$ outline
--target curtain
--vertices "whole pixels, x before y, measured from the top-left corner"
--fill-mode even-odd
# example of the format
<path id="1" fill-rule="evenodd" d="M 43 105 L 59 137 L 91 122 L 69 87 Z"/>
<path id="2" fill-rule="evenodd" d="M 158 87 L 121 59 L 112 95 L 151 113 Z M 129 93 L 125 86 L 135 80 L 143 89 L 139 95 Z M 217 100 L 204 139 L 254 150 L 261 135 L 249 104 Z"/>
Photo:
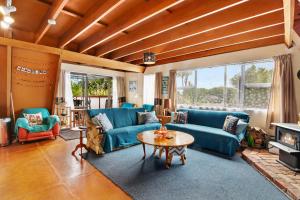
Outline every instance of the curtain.
<path id="1" fill-rule="evenodd" d="M 126 92 L 125 81 L 124 77 L 117 77 L 117 93 L 119 105 L 120 107 L 122 104 L 122 103 L 126 102 Z"/>
<path id="2" fill-rule="evenodd" d="M 170 70 L 169 75 L 169 80 L 168 89 L 169 99 L 171 99 L 171 109 L 169 110 L 174 111 L 175 111 L 177 106 L 176 101 L 177 96 L 176 95 L 176 89 L 177 91 L 176 84 L 176 70 Z"/>
<path id="3" fill-rule="evenodd" d="M 71 76 L 70 72 L 65 72 L 64 75 L 64 95 L 66 103 L 66 105 L 72 109 L 74 108 L 73 93 L 72 94 L 71 80 Z"/>
<path id="4" fill-rule="evenodd" d="M 270 100 L 268 108 L 267 117 L 267 129 L 272 130 L 271 123 L 275 122 L 280 123 L 278 122 L 285 123 L 297 123 L 297 110 L 295 94 L 294 87 L 292 65 L 291 55 L 289 54 L 287 55 L 283 55 L 274 57 L 275 64 L 272 83 Z"/>
<path id="5" fill-rule="evenodd" d="M 162 72 L 157 72 L 155 75 L 155 85 L 154 100 L 155 110 L 157 114 L 161 114 L 162 108 L 161 109 L 162 101 Z"/>

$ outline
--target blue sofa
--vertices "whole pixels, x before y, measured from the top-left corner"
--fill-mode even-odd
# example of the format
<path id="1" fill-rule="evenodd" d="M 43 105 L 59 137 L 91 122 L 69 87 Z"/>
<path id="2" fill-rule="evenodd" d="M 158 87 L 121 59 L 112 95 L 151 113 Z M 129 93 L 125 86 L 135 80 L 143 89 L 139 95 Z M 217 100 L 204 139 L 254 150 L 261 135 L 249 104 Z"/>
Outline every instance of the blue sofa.
<path id="1" fill-rule="evenodd" d="M 245 137 L 246 130 L 238 135 L 234 135 L 223 130 L 224 121 L 227 115 L 232 115 L 237 117 L 247 123 L 249 122 L 249 114 L 242 112 L 213 111 L 209 110 L 179 109 L 178 111 L 188 112 L 187 124 L 181 124 L 169 123 L 165 126 L 170 130 L 176 130 L 188 133 L 194 136 L 195 142 L 191 146 L 191 148 L 203 148 L 215 151 L 230 157 L 234 156 L 237 149 L 240 145 L 241 140 Z"/>
<path id="2" fill-rule="evenodd" d="M 159 123 L 155 123 L 138 125 L 137 112 L 145 112 L 145 108 L 112 108 L 110 109 L 92 109 L 87 111 L 88 118 L 87 122 L 88 130 L 87 136 L 88 142 L 88 146 L 92 149 L 97 153 L 101 153 L 102 150 L 107 153 L 107 152 L 137 144 L 140 144 L 136 137 L 138 133 L 148 130 L 155 130 L 160 128 L 161 124 Z M 113 129 L 107 132 L 103 133 L 103 138 L 97 137 L 97 132 L 93 137 L 90 132 L 95 131 L 93 127 L 94 125 L 89 120 L 100 113 L 105 113 L 112 124 L 113 125 Z M 100 141 L 90 141 L 95 139 Z"/>

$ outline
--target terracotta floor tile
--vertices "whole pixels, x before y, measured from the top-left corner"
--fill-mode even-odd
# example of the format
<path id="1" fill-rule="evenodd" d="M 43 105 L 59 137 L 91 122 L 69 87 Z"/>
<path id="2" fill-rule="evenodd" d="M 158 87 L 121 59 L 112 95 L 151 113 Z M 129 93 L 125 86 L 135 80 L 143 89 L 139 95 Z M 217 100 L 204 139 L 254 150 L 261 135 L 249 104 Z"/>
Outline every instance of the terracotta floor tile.
<path id="1" fill-rule="evenodd" d="M 35 142 L 25 143 L 24 145 L 14 144 L 7 147 L 0 148 L 0 200 L 36 200 L 34 199 L 52 200 L 93 199 L 130 199 L 130 197 L 108 179 L 104 176 L 85 160 L 75 159 L 71 154 L 79 140 L 66 141 L 59 138 L 55 140 L 44 140 Z"/>
<path id="2" fill-rule="evenodd" d="M 78 176 L 73 178 L 67 179 L 67 183 L 71 189 L 73 193 L 83 199 L 87 199 L 91 200 L 95 199 L 102 200 L 119 200 L 132 199 L 126 195 L 124 195 L 124 192 L 119 188 L 114 185 L 114 183 L 109 180 L 103 175 L 98 172 L 96 172 L 91 174 L 87 175 Z"/>

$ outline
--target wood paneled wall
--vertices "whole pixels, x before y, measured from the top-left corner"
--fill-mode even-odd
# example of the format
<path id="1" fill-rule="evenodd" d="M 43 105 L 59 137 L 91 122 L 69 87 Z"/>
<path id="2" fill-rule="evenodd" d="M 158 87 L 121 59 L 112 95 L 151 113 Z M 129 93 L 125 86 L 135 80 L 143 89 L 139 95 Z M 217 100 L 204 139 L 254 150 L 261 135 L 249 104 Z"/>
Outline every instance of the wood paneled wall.
<path id="1" fill-rule="evenodd" d="M 56 80 L 56 75 L 58 67 L 59 60 L 59 56 L 47 53 L 43 53 L 35 51 L 18 48 L 12 48 L 12 90 L 14 107 L 17 114 L 24 108 L 45 107 L 51 111 L 54 97 L 54 93 Z M 28 68 L 34 70 L 45 70 L 48 72 L 45 74 L 38 74 L 28 73 L 17 70 L 17 66 Z"/>
<path id="2" fill-rule="evenodd" d="M 8 104 L 7 99 L 7 47 L 5 46 L 0 46 L 0 117 L 6 117 L 8 113 L 7 112 L 7 108 Z"/>

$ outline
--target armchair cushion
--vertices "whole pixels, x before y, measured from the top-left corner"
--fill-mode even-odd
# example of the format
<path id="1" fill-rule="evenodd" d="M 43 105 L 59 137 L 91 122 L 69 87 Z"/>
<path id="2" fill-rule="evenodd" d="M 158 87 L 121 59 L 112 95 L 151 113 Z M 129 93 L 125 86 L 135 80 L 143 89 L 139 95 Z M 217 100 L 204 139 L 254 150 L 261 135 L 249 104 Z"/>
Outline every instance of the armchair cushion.
<path id="1" fill-rule="evenodd" d="M 32 108 L 34 109 L 24 109 L 20 115 L 20 118 L 17 119 L 14 132 L 17 136 L 19 128 L 23 128 L 27 130 L 30 133 L 42 132 L 47 131 L 53 128 L 56 124 L 60 122 L 59 117 L 55 115 L 50 115 L 47 109 L 40 108 L 42 109 L 36 108 Z M 39 125 L 30 126 L 28 120 L 24 117 L 24 113 L 29 114 L 33 114 L 40 113 L 38 112 L 42 113 L 43 119 L 43 124 Z"/>

